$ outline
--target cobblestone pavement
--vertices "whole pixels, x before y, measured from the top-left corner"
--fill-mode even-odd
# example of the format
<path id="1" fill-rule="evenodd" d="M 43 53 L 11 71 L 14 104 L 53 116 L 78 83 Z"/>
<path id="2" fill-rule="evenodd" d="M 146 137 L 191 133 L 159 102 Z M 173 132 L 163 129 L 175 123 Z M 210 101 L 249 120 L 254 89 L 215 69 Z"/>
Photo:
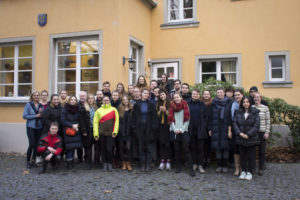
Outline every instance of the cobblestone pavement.
<path id="1" fill-rule="evenodd" d="M 176 175 L 174 171 L 169 172 L 153 169 L 147 174 L 139 172 L 137 166 L 133 172 L 124 172 L 118 169 L 111 172 L 103 172 L 99 169 L 86 170 L 84 163 L 76 166 L 75 172 L 70 172 L 65 169 L 64 162 L 56 172 L 49 166 L 46 174 L 38 175 L 40 168 L 35 168 L 28 170 L 25 167 L 25 156 L 0 153 L 0 199 L 31 199 L 114 199 L 184 199 L 279 199 L 283 200 L 300 198 L 300 163 L 294 164 L 273 164 L 269 163 L 263 177 L 255 175 L 253 181 L 240 180 L 232 175 L 233 168 L 228 174 L 215 174 L 214 167 L 210 167 L 204 175 L 197 173 L 196 177 L 190 177 L 186 171 Z"/>

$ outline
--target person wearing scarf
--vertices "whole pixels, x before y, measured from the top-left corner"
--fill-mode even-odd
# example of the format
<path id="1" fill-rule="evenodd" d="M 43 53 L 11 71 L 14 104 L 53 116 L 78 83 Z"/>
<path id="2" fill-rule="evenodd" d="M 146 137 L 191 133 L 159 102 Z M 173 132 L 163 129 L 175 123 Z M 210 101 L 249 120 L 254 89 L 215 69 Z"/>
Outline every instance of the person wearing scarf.
<path id="1" fill-rule="evenodd" d="M 231 119 L 230 114 L 230 102 L 228 98 L 224 96 L 226 91 L 222 87 L 217 89 L 217 97 L 213 100 L 212 104 L 211 119 L 209 127 L 209 134 L 211 137 L 211 145 L 212 149 L 216 150 L 216 157 L 218 162 L 218 166 L 216 170 L 217 174 L 221 172 L 226 173 L 228 172 L 227 164 L 229 156 L 229 138 L 231 138 L 231 130 L 230 123 Z"/>
<path id="2" fill-rule="evenodd" d="M 161 90 L 159 93 L 158 101 L 157 102 L 156 109 L 159 120 L 159 131 L 158 135 L 159 147 L 160 152 L 161 162 L 159 166 L 159 170 L 163 170 L 164 168 L 167 170 L 171 170 L 171 151 L 170 134 L 170 130 L 168 122 L 168 117 L 169 111 L 170 101 L 167 96 L 167 92 L 165 90 Z"/>
<path id="3" fill-rule="evenodd" d="M 62 111 L 61 116 L 61 123 L 63 126 L 63 139 L 64 137 L 66 155 L 67 167 L 69 169 L 74 169 L 74 153 L 75 149 L 82 148 L 81 135 L 79 131 L 79 105 L 75 96 L 70 96 L 69 100 L 68 101 Z M 74 136 L 68 135 L 66 133 L 66 128 L 71 128 L 75 130 L 76 132 Z"/>
<path id="4" fill-rule="evenodd" d="M 190 114 L 189 110 L 188 105 L 182 98 L 179 94 L 174 94 L 173 98 L 173 102 L 170 105 L 168 120 L 168 121 L 170 125 L 171 136 L 171 140 L 174 141 L 175 153 L 176 173 L 180 173 L 181 172 L 181 168 L 180 164 L 181 158 L 182 153 L 184 153 L 186 161 L 188 165 L 189 171 L 189 175 L 193 177 L 194 175 L 195 177 L 195 172 L 192 168 L 192 159 L 191 154 L 189 148 L 189 142 L 190 138 L 188 133 L 188 129 L 190 120 Z M 180 151 L 182 150 L 183 152 Z"/>

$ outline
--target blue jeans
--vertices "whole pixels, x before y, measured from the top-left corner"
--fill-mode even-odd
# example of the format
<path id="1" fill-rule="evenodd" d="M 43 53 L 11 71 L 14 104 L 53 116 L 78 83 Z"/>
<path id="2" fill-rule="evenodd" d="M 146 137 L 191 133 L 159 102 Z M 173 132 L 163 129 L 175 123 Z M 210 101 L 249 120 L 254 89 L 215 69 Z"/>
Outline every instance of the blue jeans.
<path id="1" fill-rule="evenodd" d="M 37 148 L 38 144 L 41 134 L 41 129 L 35 129 L 28 127 L 27 128 L 27 133 L 29 144 L 29 146 L 27 152 L 27 161 L 31 161 L 31 155 L 32 157 L 33 162 L 36 158 Z"/>
<path id="2" fill-rule="evenodd" d="M 67 151 L 66 154 L 66 161 L 72 161 L 74 158 L 74 150 L 69 150 L 71 151 Z"/>

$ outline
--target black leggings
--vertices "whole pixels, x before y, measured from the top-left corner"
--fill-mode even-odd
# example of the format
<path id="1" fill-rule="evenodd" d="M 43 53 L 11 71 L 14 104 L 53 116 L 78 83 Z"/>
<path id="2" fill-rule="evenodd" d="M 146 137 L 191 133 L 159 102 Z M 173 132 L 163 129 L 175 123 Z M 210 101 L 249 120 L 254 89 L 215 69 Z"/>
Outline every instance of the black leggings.
<path id="1" fill-rule="evenodd" d="M 166 160 L 170 160 L 171 158 L 171 143 L 169 142 L 165 142 L 163 145 L 160 141 L 159 143 L 160 157 L 160 158 Z"/>
<path id="2" fill-rule="evenodd" d="M 100 139 L 101 151 L 101 156 L 104 163 L 112 163 L 113 153 L 113 140 L 112 136 L 100 136 L 99 141 Z"/>
<path id="3" fill-rule="evenodd" d="M 119 143 L 120 155 L 122 161 L 131 161 L 131 140 L 127 140 L 119 139 Z"/>
<path id="4" fill-rule="evenodd" d="M 37 147 L 41 134 L 41 129 L 35 129 L 28 127 L 27 128 L 27 133 L 29 144 L 29 146 L 27 150 L 27 161 L 30 161 L 31 159 L 31 154 L 32 156 L 32 160 L 35 161 L 37 152 Z"/>

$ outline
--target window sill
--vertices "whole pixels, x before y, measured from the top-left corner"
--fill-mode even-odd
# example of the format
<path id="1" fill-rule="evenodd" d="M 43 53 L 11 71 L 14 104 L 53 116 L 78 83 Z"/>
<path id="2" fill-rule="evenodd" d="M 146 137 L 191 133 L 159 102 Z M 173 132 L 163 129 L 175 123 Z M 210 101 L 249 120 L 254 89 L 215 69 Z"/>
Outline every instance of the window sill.
<path id="1" fill-rule="evenodd" d="M 28 100 L 30 99 L 10 99 L 12 100 L 6 99 L 0 99 L 0 104 L 25 104 L 30 101 Z"/>
<path id="2" fill-rule="evenodd" d="M 200 22 L 198 21 L 185 21 L 181 22 L 173 22 L 165 23 L 160 25 L 161 29 L 169 29 L 184 28 L 199 27 Z"/>
<path id="3" fill-rule="evenodd" d="M 266 88 L 288 88 L 292 87 L 293 82 L 291 81 L 282 81 L 274 82 L 268 81 L 264 81 L 263 83 L 263 87 Z"/>

